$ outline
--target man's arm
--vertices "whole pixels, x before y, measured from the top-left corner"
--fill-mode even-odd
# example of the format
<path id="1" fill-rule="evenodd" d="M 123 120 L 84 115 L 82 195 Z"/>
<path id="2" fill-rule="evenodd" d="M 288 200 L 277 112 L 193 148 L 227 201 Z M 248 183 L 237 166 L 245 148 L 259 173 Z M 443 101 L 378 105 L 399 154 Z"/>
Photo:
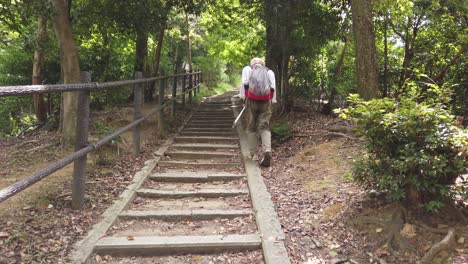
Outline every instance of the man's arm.
<path id="1" fill-rule="evenodd" d="M 272 103 L 277 103 L 276 94 L 276 86 L 275 75 L 273 71 L 271 70 L 270 69 L 267 73 L 269 82 L 270 83 L 270 87 L 273 91 Z"/>
<path id="2" fill-rule="evenodd" d="M 240 88 L 239 97 L 243 99 L 245 98 L 245 89 L 249 89 L 248 88 L 249 79 L 251 71 L 251 67 L 249 66 L 245 66 L 242 71 L 241 87 Z"/>

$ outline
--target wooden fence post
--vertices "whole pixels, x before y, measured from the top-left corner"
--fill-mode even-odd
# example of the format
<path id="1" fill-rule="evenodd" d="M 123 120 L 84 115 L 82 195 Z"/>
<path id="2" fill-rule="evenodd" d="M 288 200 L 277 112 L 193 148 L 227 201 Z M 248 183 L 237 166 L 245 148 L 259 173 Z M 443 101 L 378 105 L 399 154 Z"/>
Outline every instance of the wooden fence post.
<path id="1" fill-rule="evenodd" d="M 200 83 L 201 85 L 200 76 L 200 70 L 198 70 L 197 73 L 196 77 L 197 81 L 197 85 L 198 93 L 200 93 L 200 85 L 201 87 Z"/>
<path id="2" fill-rule="evenodd" d="M 89 119 L 90 93 L 88 89 L 84 89 L 79 91 L 78 101 L 77 118 L 76 130 L 75 151 L 82 149 L 88 145 Z M 83 209 L 84 204 L 86 177 L 87 163 L 87 157 L 86 155 L 74 161 L 72 192 L 72 209 Z M 91 82 L 91 76 L 90 72 L 81 72 L 81 83 L 87 83 Z"/>
<path id="3" fill-rule="evenodd" d="M 160 84 L 158 97 L 159 103 L 159 112 L 158 123 L 160 135 L 161 139 L 162 138 L 165 136 L 165 132 L 164 113 L 164 107 L 163 109 L 165 93 L 166 81 L 167 80 L 164 76 L 162 79 L 161 77 Z"/>
<path id="4" fill-rule="evenodd" d="M 186 91 L 186 76 L 184 73 L 182 81 L 182 105 L 183 109 L 185 109 L 185 105 L 186 93 L 185 95 Z"/>
<path id="5" fill-rule="evenodd" d="M 134 92 L 134 121 L 142 117 L 142 106 L 143 88 L 142 84 L 135 84 L 133 88 Z M 141 131 L 141 125 L 139 124 L 133 128 L 133 134 L 134 152 L 135 156 L 139 156 L 140 155 Z M 142 79 L 143 75 L 141 71 L 136 71 L 135 74 L 135 80 Z"/>
<path id="6" fill-rule="evenodd" d="M 189 103 L 192 104 L 192 97 L 193 81 L 192 77 L 191 73 L 192 75 L 192 71 L 191 69 L 188 73 L 189 87 Z"/>
<path id="7" fill-rule="evenodd" d="M 174 117 L 175 115 L 176 109 L 176 105 L 177 87 L 177 77 L 178 76 L 174 75 L 173 80 L 172 98 L 171 111 L 171 116 Z"/>

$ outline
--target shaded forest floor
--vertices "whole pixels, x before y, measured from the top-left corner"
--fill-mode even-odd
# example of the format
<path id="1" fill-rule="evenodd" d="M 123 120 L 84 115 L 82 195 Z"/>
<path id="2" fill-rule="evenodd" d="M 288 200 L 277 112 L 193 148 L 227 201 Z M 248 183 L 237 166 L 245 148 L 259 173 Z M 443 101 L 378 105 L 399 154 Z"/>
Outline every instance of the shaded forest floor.
<path id="1" fill-rule="evenodd" d="M 391 228 L 391 217 L 397 206 L 386 201 L 383 195 L 367 191 L 355 185 L 349 178 L 349 172 L 354 158 L 360 154 L 359 147 L 360 142 L 336 131 L 340 126 L 342 131 L 349 130 L 347 125 L 338 119 L 314 113 L 295 112 L 281 118 L 288 121 L 292 136 L 284 142 L 275 142 L 272 167 L 263 169 L 262 173 L 273 199 L 286 237 L 286 245 L 293 263 L 415 263 L 436 243 L 445 238 L 447 226 L 454 226 L 466 229 L 468 223 L 440 216 L 430 216 L 417 209 L 408 210 L 407 221 L 402 228 L 397 230 L 407 243 L 407 247 L 395 250 L 385 244 Z M 453 254 L 447 263 L 468 263 L 468 237 L 458 234 Z M 417 224 L 422 222 L 435 229 L 430 231 Z M 438 257 L 448 257 L 447 252 L 442 252 Z"/>
<path id="2" fill-rule="evenodd" d="M 140 157 L 135 157 L 132 153 L 132 131 L 122 134 L 119 139 L 88 155 L 88 171 L 86 185 L 87 194 L 83 211 L 71 210 L 71 184 L 73 168 L 71 164 L 22 192 L 0 203 L 0 263 L 66 263 L 66 257 L 75 242 L 84 236 L 92 226 L 98 222 L 104 210 L 108 208 L 131 182 L 135 173 L 143 167 L 144 161 L 152 158 L 153 153 L 160 143 L 156 118 L 152 118 L 142 126 L 142 152 Z M 32 174 L 72 152 L 72 148 L 64 148 L 60 146 L 60 136 L 57 132 L 37 131 L 28 134 L 21 138 L 0 139 L 0 189 Z M 92 142 L 131 122 L 133 118 L 133 107 L 104 110 L 91 113 L 91 132 L 89 141 Z M 181 124 L 188 112 L 179 110 L 173 122 L 167 130 L 172 131 Z M 144 105 L 143 112 L 146 113 L 154 109 L 157 103 L 149 103 Z"/>

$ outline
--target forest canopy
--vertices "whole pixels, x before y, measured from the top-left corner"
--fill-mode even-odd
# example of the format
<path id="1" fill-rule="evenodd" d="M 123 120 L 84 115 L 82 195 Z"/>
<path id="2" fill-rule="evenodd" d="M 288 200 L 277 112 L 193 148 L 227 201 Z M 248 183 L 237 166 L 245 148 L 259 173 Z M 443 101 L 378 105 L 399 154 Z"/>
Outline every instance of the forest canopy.
<path id="1" fill-rule="evenodd" d="M 52 84 L 64 82 L 64 73 L 60 63 L 60 42 L 54 20 L 59 15 L 55 5 L 60 2 L 64 3 L 78 53 L 79 70 L 91 72 L 93 81 L 102 82 L 133 78 L 135 71 L 143 71 L 145 77 L 167 75 L 192 69 L 203 70 L 205 86 L 213 89 L 225 82 L 236 86 L 242 68 L 253 56 L 264 57 L 268 66 L 276 73 L 278 92 L 283 111 L 288 111 L 298 101 L 330 103 L 330 109 L 343 105 L 349 92 L 368 96 L 398 97 L 411 82 L 432 83 L 450 88 L 451 96 L 450 108 L 454 115 L 467 116 L 467 68 L 466 52 L 468 40 L 467 21 L 468 7 L 458 0 L 399 0 L 361 1 L 250 0 L 232 1 L 211 0 L 203 1 L 162 0 L 126 1 L 96 0 L 60 0 L 48 1 L 26 0 L 0 0 L 0 85 Z M 59 95 L 48 95 L 43 98 L 14 97 L 0 98 L 0 136 L 13 136 L 34 124 L 48 122 L 56 125 L 61 99 Z M 131 89 L 115 89 L 92 94 L 93 107 L 108 107 L 127 103 L 131 95 Z M 367 18 L 370 29 L 359 27 L 361 17 Z M 153 100 L 154 91 L 145 91 L 145 100 Z M 44 104 L 42 110 L 34 107 L 34 99 Z M 38 62 L 39 72 L 34 78 L 34 62 Z M 362 62 L 369 66 L 362 71 Z M 364 60 L 369 58 L 374 64 Z"/>

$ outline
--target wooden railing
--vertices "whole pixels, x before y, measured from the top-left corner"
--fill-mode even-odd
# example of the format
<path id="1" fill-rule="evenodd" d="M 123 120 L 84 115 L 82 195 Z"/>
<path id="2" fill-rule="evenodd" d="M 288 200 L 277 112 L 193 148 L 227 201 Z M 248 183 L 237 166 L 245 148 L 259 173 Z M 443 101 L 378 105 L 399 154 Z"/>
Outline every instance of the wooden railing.
<path id="1" fill-rule="evenodd" d="M 0 190 L 0 202 L 1 202 L 31 186 L 37 182 L 57 171 L 71 163 L 74 162 L 72 191 L 72 207 L 75 209 L 82 209 L 84 204 L 85 188 L 85 183 L 87 168 L 87 154 L 94 151 L 105 144 L 127 131 L 133 128 L 133 135 L 134 151 L 135 155 L 139 155 L 140 151 L 140 129 L 141 123 L 153 116 L 158 115 L 160 133 L 164 135 L 164 108 L 171 106 L 171 115 L 174 116 L 176 112 L 176 99 L 181 96 L 181 104 L 185 109 L 186 101 L 186 95 L 188 95 L 188 103 L 192 105 L 192 97 L 199 93 L 201 81 L 201 71 L 191 71 L 188 73 L 150 78 L 142 78 L 142 72 L 135 72 L 135 80 L 128 80 L 100 83 L 91 83 L 90 74 L 86 72 L 82 72 L 82 83 L 76 84 L 9 86 L 0 87 L 0 97 L 29 95 L 39 93 L 49 93 L 60 92 L 79 91 L 76 131 L 75 148 L 75 152 L 50 165 L 43 169 L 5 188 Z M 134 121 L 128 125 L 117 130 L 103 138 L 93 143 L 88 143 L 90 103 L 90 92 L 110 88 L 127 86 L 133 84 L 134 98 Z M 143 92 L 143 84 L 156 85 L 157 81 L 160 82 L 158 94 L 158 107 L 146 115 L 142 116 Z M 173 79 L 172 92 L 169 102 L 165 102 L 165 91 L 168 86 L 168 81 Z M 178 86 L 178 78 L 182 78 L 181 94 L 177 94 Z"/>

